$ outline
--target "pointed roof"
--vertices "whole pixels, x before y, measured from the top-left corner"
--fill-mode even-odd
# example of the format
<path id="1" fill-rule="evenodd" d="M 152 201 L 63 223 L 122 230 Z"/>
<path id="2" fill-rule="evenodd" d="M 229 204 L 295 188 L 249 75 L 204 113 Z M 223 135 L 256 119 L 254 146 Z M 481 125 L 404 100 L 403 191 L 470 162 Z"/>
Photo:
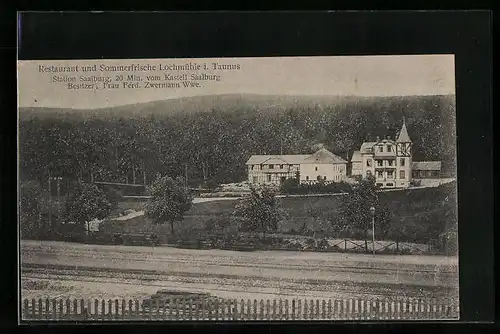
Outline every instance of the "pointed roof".
<path id="1" fill-rule="evenodd" d="M 405 118 L 403 116 L 403 124 L 400 132 L 399 133 L 397 140 L 397 142 L 411 142 L 411 140 L 408 134 L 408 133 L 405 122 Z"/>

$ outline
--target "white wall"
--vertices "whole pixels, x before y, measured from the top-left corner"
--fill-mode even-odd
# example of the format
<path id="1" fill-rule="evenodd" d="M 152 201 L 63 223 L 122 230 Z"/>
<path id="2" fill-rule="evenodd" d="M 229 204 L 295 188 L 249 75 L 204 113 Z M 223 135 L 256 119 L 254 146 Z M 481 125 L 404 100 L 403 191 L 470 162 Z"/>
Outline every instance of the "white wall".
<path id="1" fill-rule="evenodd" d="M 316 181 L 318 176 L 320 176 L 322 181 L 326 175 L 326 181 L 332 181 L 336 182 L 345 181 L 347 165 L 345 164 L 300 164 L 300 178 L 301 182 Z"/>

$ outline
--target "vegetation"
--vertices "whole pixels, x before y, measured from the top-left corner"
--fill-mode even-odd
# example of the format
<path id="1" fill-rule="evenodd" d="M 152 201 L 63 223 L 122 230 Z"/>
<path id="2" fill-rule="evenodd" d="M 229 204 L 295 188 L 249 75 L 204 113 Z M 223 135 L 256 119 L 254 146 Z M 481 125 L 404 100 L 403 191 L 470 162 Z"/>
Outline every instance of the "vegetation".
<path id="1" fill-rule="evenodd" d="M 74 185 L 73 190 L 65 201 L 65 208 L 64 215 L 67 222 L 76 222 L 79 226 L 84 227 L 86 223 L 94 219 L 104 219 L 111 211 L 112 205 L 103 191 L 99 189 L 96 185 L 80 182 Z"/>
<path id="2" fill-rule="evenodd" d="M 20 194 L 20 215 L 21 233 L 23 236 L 27 236 L 33 233 L 33 232 L 42 221 L 41 217 L 42 213 L 43 199 L 42 187 L 37 181 L 26 181 L 21 183 Z"/>
<path id="3" fill-rule="evenodd" d="M 372 228 L 372 220 L 375 219 L 376 223 L 376 229 L 375 233 L 385 234 L 390 218 L 390 211 L 386 203 L 380 201 L 378 192 L 378 188 L 375 184 L 375 178 L 372 176 L 362 180 L 351 188 L 352 189 L 347 196 L 342 197 L 342 208 L 341 219 L 331 222 L 342 224 L 342 228 L 351 230 L 355 236 L 356 230 L 363 231 L 363 237 L 365 241 L 365 246 L 367 249 L 367 241 L 369 236 L 369 232 Z M 374 212 L 371 211 L 373 207 Z"/>
<path id="4" fill-rule="evenodd" d="M 238 182 L 246 178 L 245 162 L 253 154 L 279 154 L 282 148 L 285 154 L 312 153 L 317 144 L 322 143 L 331 151 L 343 157 L 360 147 L 361 143 L 376 136 L 394 135 L 400 128 L 403 114 L 406 118 L 410 135 L 414 141 L 414 160 L 443 160 L 443 171 L 453 171 L 455 165 L 454 96 L 434 96 L 430 97 L 412 97 L 337 99 L 324 104 L 300 103 L 258 111 L 249 104 L 219 105 L 214 110 L 211 106 L 192 113 L 170 113 L 168 109 L 146 116 L 139 111 L 136 116 L 121 117 L 119 112 L 111 116 L 106 113 L 88 111 L 87 117 L 62 118 L 60 112 L 51 118 L 41 109 L 27 117 L 20 110 L 20 176 L 22 180 L 36 180 L 40 182 L 47 180 L 48 173 L 68 179 L 95 180 L 150 184 L 157 172 L 174 177 L 186 175 L 186 165 L 189 185 L 196 186 L 213 179 L 212 184 Z M 141 110 L 142 105 L 135 105 L 136 110 Z"/>
<path id="5" fill-rule="evenodd" d="M 284 218 L 284 211 L 282 210 L 280 202 L 276 196 L 276 191 L 269 187 L 264 186 L 259 189 L 252 186 L 250 195 L 243 198 L 237 204 L 233 213 L 233 217 L 242 221 L 242 229 L 247 231 L 258 232 L 262 233 L 263 238 L 265 238 L 265 233 L 277 231 L 279 222 Z"/>
<path id="6" fill-rule="evenodd" d="M 152 197 L 146 206 L 146 215 L 151 219 L 154 224 L 159 225 L 169 222 L 171 227 L 171 234 L 174 235 L 174 222 L 183 220 L 183 215 L 192 207 L 192 196 L 189 190 L 185 186 L 185 180 L 181 177 L 174 179 L 170 177 L 157 175 L 157 177 L 148 188 L 148 194 Z"/>

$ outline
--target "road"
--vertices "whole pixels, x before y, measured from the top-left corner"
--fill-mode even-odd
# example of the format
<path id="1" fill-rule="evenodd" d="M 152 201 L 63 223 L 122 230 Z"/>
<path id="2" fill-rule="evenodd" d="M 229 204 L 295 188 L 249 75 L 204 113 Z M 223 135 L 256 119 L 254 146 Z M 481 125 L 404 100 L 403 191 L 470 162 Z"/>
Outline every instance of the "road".
<path id="1" fill-rule="evenodd" d="M 207 292 L 225 298 L 263 299 L 272 298 L 358 298 L 369 296 L 375 298 L 458 298 L 458 267 L 456 258 L 433 256 L 408 256 L 272 251 L 241 252 L 218 250 L 192 250 L 161 247 L 104 246 L 42 241 L 21 241 L 22 298 L 56 297 L 85 298 L 143 298 L 161 289 L 171 289 L 195 292 Z"/>

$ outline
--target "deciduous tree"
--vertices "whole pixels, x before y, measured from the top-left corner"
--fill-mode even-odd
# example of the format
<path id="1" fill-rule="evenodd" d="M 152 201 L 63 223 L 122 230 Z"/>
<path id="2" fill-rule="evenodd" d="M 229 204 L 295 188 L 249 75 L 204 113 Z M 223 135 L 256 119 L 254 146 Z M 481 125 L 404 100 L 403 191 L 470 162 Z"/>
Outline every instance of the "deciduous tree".
<path id="1" fill-rule="evenodd" d="M 250 231 L 261 232 L 264 238 L 266 232 L 276 231 L 278 227 L 278 223 L 285 217 L 285 213 L 278 198 L 276 196 L 276 190 L 267 186 L 263 186 L 259 188 L 251 186 L 251 194 L 240 200 L 233 213 L 233 216 L 241 219 Z"/>
<path id="2" fill-rule="evenodd" d="M 75 222 L 83 226 L 88 222 L 94 219 L 103 219 L 111 212 L 112 205 L 103 191 L 99 189 L 96 185 L 82 182 L 75 183 L 72 193 L 68 197 L 65 203 L 65 220 Z"/>
<path id="3" fill-rule="evenodd" d="M 191 208 L 193 198 L 189 190 L 185 186 L 185 178 L 179 177 L 174 179 L 166 176 L 157 176 L 156 178 L 148 188 L 148 194 L 152 197 L 146 206 L 146 215 L 152 219 L 153 223 L 159 225 L 169 222 L 171 227 L 171 233 L 174 234 L 174 223 L 177 221 L 182 221 L 185 213 Z"/>

